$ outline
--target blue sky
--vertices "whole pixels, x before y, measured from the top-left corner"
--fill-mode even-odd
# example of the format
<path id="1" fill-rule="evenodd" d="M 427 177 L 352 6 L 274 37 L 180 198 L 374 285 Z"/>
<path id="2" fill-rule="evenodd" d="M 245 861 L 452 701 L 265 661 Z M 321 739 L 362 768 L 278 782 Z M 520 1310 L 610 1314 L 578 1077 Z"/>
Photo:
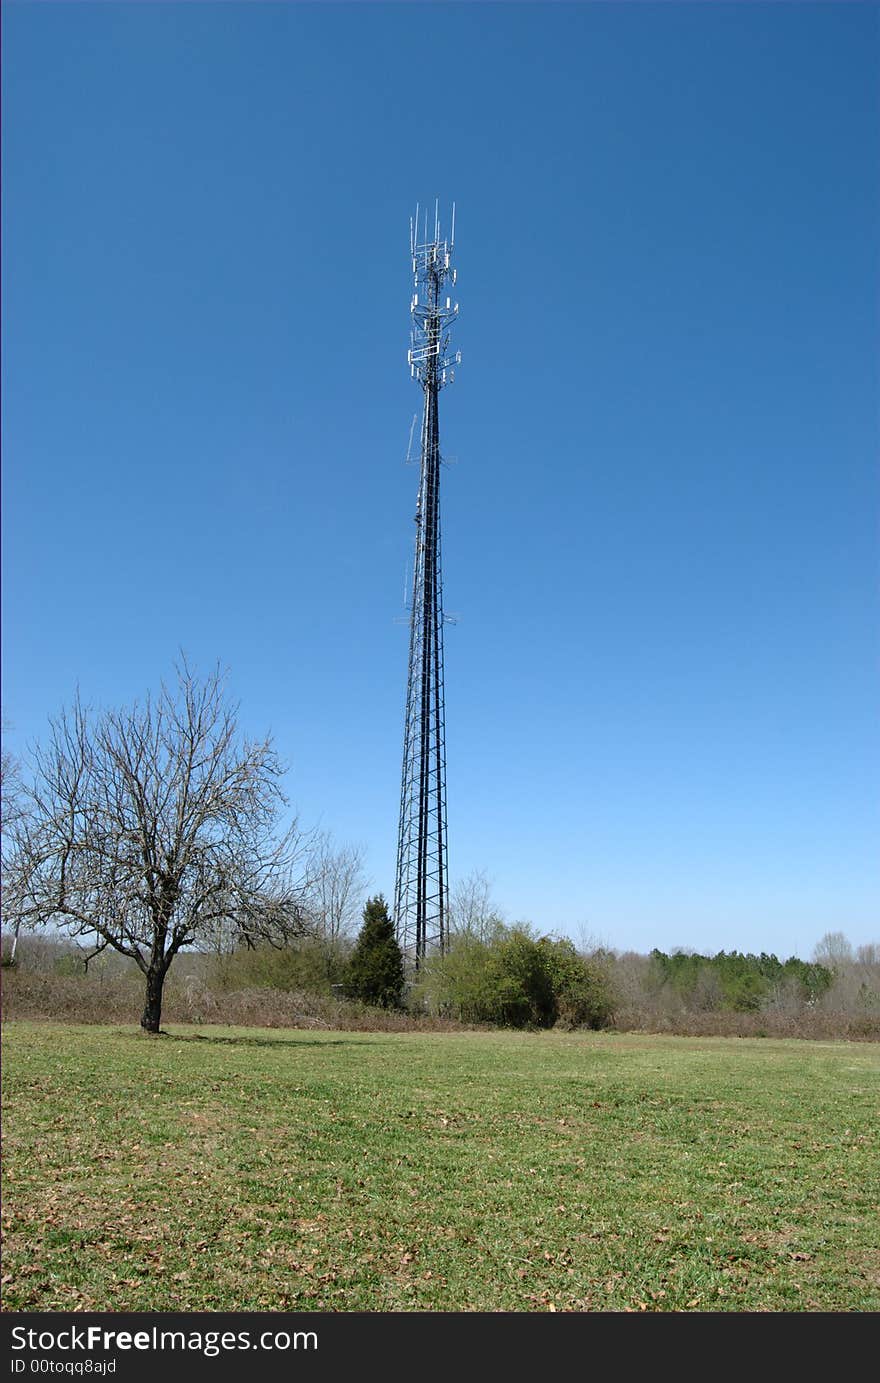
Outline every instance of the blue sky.
<path id="1" fill-rule="evenodd" d="M 303 817 L 364 846 L 373 886 L 393 893 L 407 632 L 399 621 L 417 478 L 403 463 L 418 392 L 408 375 L 408 217 L 416 199 L 456 200 L 462 368 L 442 400 L 442 440 L 459 462 L 443 474 L 446 606 L 462 618 L 446 633 L 449 835 L 452 875 L 483 867 L 506 914 L 578 936 L 582 927 L 618 947 L 740 948 L 807 954 L 826 929 L 869 941 L 880 918 L 878 636 L 878 8 L 859 4 L 564 5 L 4 4 L 4 711 L 10 748 L 21 750 L 77 685 L 93 703 L 127 702 L 167 673 L 180 646 L 202 668 L 222 660 L 250 731 L 272 730 L 291 767 L 289 790 Z"/>

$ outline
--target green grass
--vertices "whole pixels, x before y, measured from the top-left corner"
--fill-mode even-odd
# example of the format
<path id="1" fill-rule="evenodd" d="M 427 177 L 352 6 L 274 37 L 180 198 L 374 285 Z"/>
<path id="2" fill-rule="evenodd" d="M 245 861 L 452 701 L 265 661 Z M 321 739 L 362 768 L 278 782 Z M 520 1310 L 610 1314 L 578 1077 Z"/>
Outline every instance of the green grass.
<path id="1" fill-rule="evenodd" d="M 576 1034 L 389 1034 L 182 1028 L 152 1040 L 130 1029 L 11 1023 L 4 1029 L 5 1310 L 399 1309 L 880 1310 L 880 1230 L 877 1225 L 879 1048 L 868 1044 Z"/>

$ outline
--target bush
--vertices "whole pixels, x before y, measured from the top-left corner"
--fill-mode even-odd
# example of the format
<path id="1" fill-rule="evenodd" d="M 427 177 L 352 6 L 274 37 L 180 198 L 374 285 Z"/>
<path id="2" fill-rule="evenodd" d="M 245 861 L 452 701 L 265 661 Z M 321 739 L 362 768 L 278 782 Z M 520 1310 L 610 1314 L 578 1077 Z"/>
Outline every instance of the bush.
<path id="1" fill-rule="evenodd" d="M 492 972 L 490 951 L 487 943 L 466 932 L 452 940 L 451 949 L 443 956 L 432 957 L 428 960 L 410 997 L 411 1007 L 438 1014 L 454 1014 L 464 1022 L 499 1022 L 499 996 L 497 978 Z M 515 1002 L 517 997 L 511 993 L 510 998 Z"/>
<path id="2" fill-rule="evenodd" d="M 556 1005 L 553 979 L 543 942 L 539 942 L 525 929 L 515 928 L 500 933 L 493 943 L 494 962 L 501 979 L 516 996 L 515 1006 L 508 999 L 506 1012 L 502 1021 L 513 1026 L 551 1027 L 556 1017 Z"/>
<path id="3" fill-rule="evenodd" d="M 601 1027 L 610 1019 L 612 1007 L 609 985 L 601 969 L 580 957 L 569 940 L 538 939 L 525 927 L 497 928 L 488 941 L 466 936 L 454 940 L 449 953 L 428 963 L 419 994 L 431 1011 L 452 1015 L 463 1022 L 486 1023 L 514 1027 L 586 1026 Z"/>
<path id="4" fill-rule="evenodd" d="M 308 938 L 298 943 L 280 948 L 264 945 L 251 949 L 241 948 L 229 955 L 210 957 L 207 968 L 208 985 L 225 993 L 245 989 L 267 988 L 285 991 L 303 991 L 326 995 L 331 994 L 333 985 L 342 982 L 346 966 L 345 949 L 339 944 Z"/>
<path id="5" fill-rule="evenodd" d="M 489 942 L 466 934 L 454 940 L 448 954 L 429 960 L 418 992 L 430 1011 L 453 1015 L 461 1021 L 517 1027 L 546 1024 L 546 1013 L 553 1004 L 546 974 L 533 939 L 523 931 L 498 928 Z"/>
<path id="6" fill-rule="evenodd" d="M 552 941 L 546 938 L 538 944 L 543 950 L 544 964 L 552 986 L 555 1022 L 566 1028 L 588 1027 L 596 1029 L 606 1026 L 612 1018 L 614 1006 L 612 991 L 607 973 L 600 965 L 581 956 L 571 941 L 566 939 Z"/>

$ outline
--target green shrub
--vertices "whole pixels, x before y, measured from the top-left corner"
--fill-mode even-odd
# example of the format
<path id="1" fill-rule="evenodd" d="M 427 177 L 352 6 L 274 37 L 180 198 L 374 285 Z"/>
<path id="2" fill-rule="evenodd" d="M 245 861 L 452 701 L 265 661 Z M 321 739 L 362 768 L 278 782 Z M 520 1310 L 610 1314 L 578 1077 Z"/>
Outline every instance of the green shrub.
<path id="1" fill-rule="evenodd" d="M 463 1021 L 514 1027 L 549 1027 L 557 1023 L 570 1027 L 604 1025 L 611 1017 L 612 1006 L 608 981 L 601 969 L 580 957 L 569 940 L 537 939 L 527 927 L 499 928 L 486 942 L 466 935 L 455 939 L 448 953 L 429 962 L 416 995 L 432 1012 L 449 1015 Z"/>
<path id="2" fill-rule="evenodd" d="M 207 979 L 210 986 L 224 992 L 248 989 L 274 989 L 288 992 L 301 991 L 317 994 L 330 995 L 333 985 L 342 982 L 346 965 L 345 952 L 339 945 L 312 938 L 306 938 L 296 943 L 280 948 L 264 945 L 252 949 L 242 948 L 226 956 L 211 957 Z"/>
<path id="3" fill-rule="evenodd" d="M 517 996 L 515 1009 L 508 1003 L 508 1012 L 502 1021 L 513 1026 L 527 1026 L 544 1027 L 552 1026 L 556 1016 L 556 1006 L 553 979 L 548 965 L 544 943 L 537 940 L 524 928 L 515 928 L 501 934 L 494 942 L 495 958 L 501 977 L 507 981 Z"/>
<path id="4" fill-rule="evenodd" d="M 614 1006 L 611 986 L 606 972 L 598 963 L 586 959 L 578 953 L 573 943 L 567 939 L 552 940 L 545 938 L 538 944 L 543 952 L 544 963 L 551 985 L 554 998 L 554 1017 L 557 1024 L 571 1029 L 579 1027 L 602 1028 L 610 1022 Z"/>
<path id="5" fill-rule="evenodd" d="M 432 958 L 424 969 L 415 998 L 436 1013 L 453 1016 L 464 1022 L 496 1024 L 502 1026 L 523 1027 L 536 1023 L 536 1010 L 541 1008 L 545 978 L 532 939 L 522 932 L 514 933 L 500 927 L 490 941 L 482 940 L 467 934 L 455 938 L 447 955 Z"/>
<path id="6" fill-rule="evenodd" d="M 470 934 L 462 934 L 453 940 L 450 950 L 443 956 L 432 956 L 424 967 L 411 997 L 411 1007 L 442 1015 L 453 1015 L 462 1021 L 472 1023 L 500 1023 L 504 1021 L 503 1014 L 510 1008 L 517 1009 L 524 1001 L 524 996 L 514 985 L 505 982 L 496 965 L 489 944 Z"/>

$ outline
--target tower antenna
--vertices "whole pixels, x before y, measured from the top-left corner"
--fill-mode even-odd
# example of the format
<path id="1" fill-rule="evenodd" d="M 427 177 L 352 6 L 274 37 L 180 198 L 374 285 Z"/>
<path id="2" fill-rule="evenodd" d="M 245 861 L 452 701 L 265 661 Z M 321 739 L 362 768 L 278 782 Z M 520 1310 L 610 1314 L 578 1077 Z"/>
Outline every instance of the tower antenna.
<path id="1" fill-rule="evenodd" d="M 411 304 L 412 328 L 408 364 L 423 393 L 419 486 L 415 520 L 416 528 L 411 597 L 409 651 L 394 911 L 397 936 L 410 972 L 420 969 L 429 953 L 446 950 L 448 942 L 448 896 L 443 605 L 439 488 L 441 459 L 439 439 L 438 393 L 452 378 L 461 353 L 448 354 L 448 335 L 459 308 L 441 293 L 448 279 L 454 279 L 449 253 L 441 252 L 439 202 L 435 206 L 434 240 L 428 241 L 427 209 L 424 213 L 424 241 L 418 244 L 418 207 L 416 212 L 415 291 Z"/>

